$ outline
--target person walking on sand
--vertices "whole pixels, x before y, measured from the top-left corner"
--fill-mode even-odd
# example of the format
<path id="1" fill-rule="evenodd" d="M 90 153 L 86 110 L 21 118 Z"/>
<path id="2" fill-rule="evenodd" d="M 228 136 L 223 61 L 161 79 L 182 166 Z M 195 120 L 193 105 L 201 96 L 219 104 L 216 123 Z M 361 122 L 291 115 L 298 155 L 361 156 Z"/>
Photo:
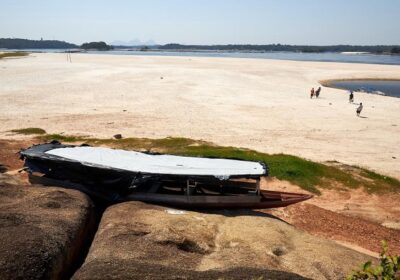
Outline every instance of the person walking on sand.
<path id="1" fill-rule="evenodd" d="M 319 87 L 316 91 L 315 94 L 317 99 L 319 96 L 321 91 L 321 87 Z"/>
<path id="2" fill-rule="evenodd" d="M 352 90 L 350 90 L 349 101 L 349 103 L 353 103 L 354 99 L 354 95 Z"/>
<path id="3" fill-rule="evenodd" d="M 313 87 L 311 90 L 310 98 L 312 99 L 314 96 L 314 94 L 315 92 Z"/>
<path id="4" fill-rule="evenodd" d="M 362 112 L 363 106 L 361 102 L 360 104 L 356 111 L 358 117 L 359 115 L 360 117 L 361 110 Z"/>

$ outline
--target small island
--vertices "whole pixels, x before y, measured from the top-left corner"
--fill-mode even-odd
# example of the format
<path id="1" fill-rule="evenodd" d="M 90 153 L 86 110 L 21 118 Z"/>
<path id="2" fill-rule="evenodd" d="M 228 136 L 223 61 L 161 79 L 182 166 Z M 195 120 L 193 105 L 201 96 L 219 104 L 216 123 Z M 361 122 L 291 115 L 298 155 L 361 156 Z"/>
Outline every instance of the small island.
<path id="1" fill-rule="evenodd" d="M 80 48 L 86 50 L 91 50 L 106 51 L 111 50 L 114 48 L 111 46 L 106 44 L 105 42 L 101 41 L 99 42 L 91 42 L 82 44 Z"/>

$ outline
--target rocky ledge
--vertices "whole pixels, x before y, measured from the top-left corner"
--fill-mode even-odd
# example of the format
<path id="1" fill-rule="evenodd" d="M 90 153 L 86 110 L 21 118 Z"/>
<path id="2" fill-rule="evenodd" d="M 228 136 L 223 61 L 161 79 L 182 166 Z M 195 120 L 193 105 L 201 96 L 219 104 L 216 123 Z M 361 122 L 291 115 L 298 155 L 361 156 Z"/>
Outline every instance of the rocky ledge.
<path id="1" fill-rule="evenodd" d="M 177 210 L 135 202 L 128 202 L 109 207 L 104 214 L 86 260 L 82 267 L 74 274 L 73 279 L 184 279 L 302 279 L 306 278 L 321 279 L 340 279 L 369 257 L 329 241 L 312 236 L 272 216 L 254 211 L 226 211 L 203 213 Z"/>
<path id="2" fill-rule="evenodd" d="M 85 195 L 77 191 L 53 187 L 43 187 L 17 184 L 13 178 L 0 173 L 0 271 L 1 279 L 58 279 L 69 278 L 79 264 L 79 259 L 88 237 L 94 225 L 93 206 L 91 200 Z"/>

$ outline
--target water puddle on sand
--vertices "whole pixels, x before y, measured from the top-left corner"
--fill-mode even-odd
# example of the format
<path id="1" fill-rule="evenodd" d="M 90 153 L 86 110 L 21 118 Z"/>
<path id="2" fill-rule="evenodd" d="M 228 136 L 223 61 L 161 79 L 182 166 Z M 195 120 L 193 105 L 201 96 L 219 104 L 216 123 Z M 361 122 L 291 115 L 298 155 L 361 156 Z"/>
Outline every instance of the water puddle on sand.
<path id="1" fill-rule="evenodd" d="M 343 89 L 356 92 L 363 92 L 388 96 L 396 97 L 400 98 L 400 80 L 365 80 L 359 79 L 361 80 L 345 80 L 329 81 L 327 84 L 328 87 Z"/>

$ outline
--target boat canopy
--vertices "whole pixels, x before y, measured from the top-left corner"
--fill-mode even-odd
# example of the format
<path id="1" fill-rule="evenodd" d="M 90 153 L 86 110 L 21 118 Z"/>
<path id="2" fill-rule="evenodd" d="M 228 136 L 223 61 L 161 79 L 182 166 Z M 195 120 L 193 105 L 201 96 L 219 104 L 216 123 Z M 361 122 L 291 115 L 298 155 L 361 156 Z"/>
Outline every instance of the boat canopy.
<path id="1" fill-rule="evenodd" d="M 169 175 L 200 176 L 213 176 L 220 179 L 229 179 L 230 177 L 247 176 L 261 176 L 266 175 L 266 167 L 262 163 L 256 162 L 238 160 L 190 157 L 167 155 L 150 154 L 132 151 L 120 150 L 101 147 L 94 147 L 79 146 L 75 147 L 67 147 L 52 149 L 45 152 L 46 155 L 52 155 L 64 160 L 78 161 L 83 165 L 89 166 L 123 170 L 137 173 Z"/>

